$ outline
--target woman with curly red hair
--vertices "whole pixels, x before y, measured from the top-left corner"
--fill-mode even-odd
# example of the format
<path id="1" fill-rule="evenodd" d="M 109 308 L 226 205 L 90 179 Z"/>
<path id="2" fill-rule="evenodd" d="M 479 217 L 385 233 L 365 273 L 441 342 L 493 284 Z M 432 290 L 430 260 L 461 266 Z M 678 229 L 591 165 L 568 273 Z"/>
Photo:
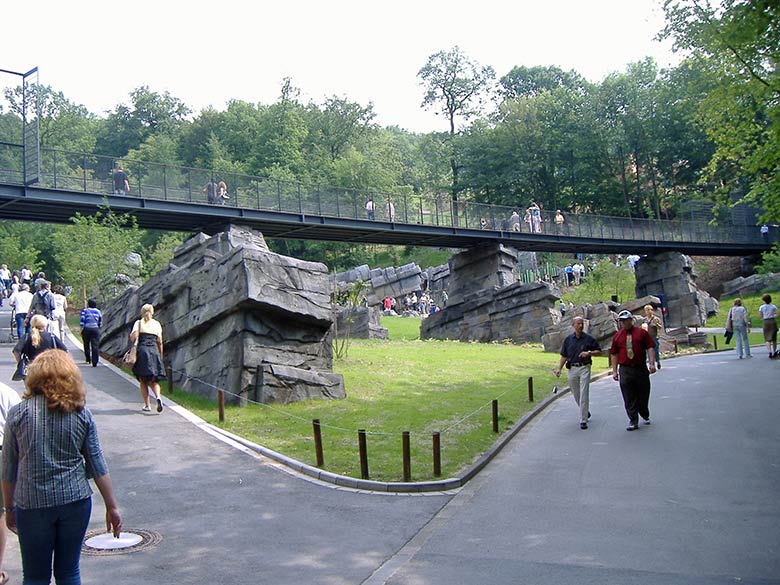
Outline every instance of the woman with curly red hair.
<path id="1" fill-rule="evenodd" d="M 81 584 L 79 562 L 82 542 L 90 520 L 92 491 L 88 479 L 92 477 L 105 503 L 107 528 L 118 538 L 123 524 L 113 493 L 111 480 L 98 438 L 96 426 L 91 413 L 85 406 L 86 392 L 80 371 L 69 355 L 62 351 L 48 350 L 39 354 L 29 367 L 23 400 L 9 411 L 4 431 L 2 455 L 2 486 L 6 524 L 8 529 L 18 534 L 25 583 L 49 583 L 53 572 L 56 583 Z"/>

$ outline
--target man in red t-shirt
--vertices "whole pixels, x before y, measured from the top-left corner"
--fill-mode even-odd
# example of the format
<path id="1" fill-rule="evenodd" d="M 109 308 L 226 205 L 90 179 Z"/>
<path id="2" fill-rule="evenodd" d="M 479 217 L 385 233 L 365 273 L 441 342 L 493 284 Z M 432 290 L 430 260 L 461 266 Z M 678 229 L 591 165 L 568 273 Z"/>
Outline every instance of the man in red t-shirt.
<path id="1" fill-rule="evenodd" d="M 649 402 L 650 388 L 650 374 L 655 372 L 655 342 L 646 330 L 634 326 L 632 312 L 624 310 L 619 313 L 618 318 L 621 328 L 614 336 L 610 350 L 613 378 L 619 382 L 624 401 L 625 410 L 629 418 L 629 424 L 626 430 L 631 431 L 639 429 L 638 419 L 640 415 L 646 424 L 650 424 Z M 648 369 L 647 363 L 648 355 L 650 364 Z"/>

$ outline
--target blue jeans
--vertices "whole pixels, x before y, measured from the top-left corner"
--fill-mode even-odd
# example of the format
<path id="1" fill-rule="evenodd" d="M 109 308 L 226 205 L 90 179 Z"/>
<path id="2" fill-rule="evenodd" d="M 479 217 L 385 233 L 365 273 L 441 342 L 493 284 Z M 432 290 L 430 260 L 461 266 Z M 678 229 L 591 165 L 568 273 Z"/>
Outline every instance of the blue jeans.
<path id="1" fill-rule="evenodd" d="M 82 544 L 90 519 L 92 503 L 90 497 L 82 500 L 60 506 L 46 508 L 16 509 L 16 519 L 23 566 L 23 585 L 50 585 L 53 559 L 53 572 L 57 585 L 81 585 L 80 570 L 79 564 Z"/>
<path id="2" fill-rule="evenodd" d="M 736 352 L 738 357 L 751 356 L 746 327 L 733 326 L 733 333 L 736 343 Z"/>
<path id="3" fill-rule="evenodd" d="M 22 338 L 25 331 L 24 325 L 24 321 L 28 313 L 16 313 L 15 317 L 16 321 L 17 334 L 17 338 L 20 339 Z"/>

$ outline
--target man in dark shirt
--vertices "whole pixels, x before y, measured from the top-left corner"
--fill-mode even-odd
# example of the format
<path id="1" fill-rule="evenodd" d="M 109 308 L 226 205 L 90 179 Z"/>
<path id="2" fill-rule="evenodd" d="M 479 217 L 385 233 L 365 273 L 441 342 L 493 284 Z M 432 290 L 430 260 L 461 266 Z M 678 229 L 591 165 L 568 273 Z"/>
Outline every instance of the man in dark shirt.
<path id="1" fill-rule="evenodd" d="M 614 335 L 610 351 L 613 375 L 614 380 L 619 381 L 626 412 L 629 418 L 629 424 L 626 430 L 631 431 L 639 429 L 638 418 L 640 415 L 646 424 L 650 424 L 649 402 L 650 390 L 650 373 L 655 373 L 655 342 L 648 332 L 640 327 L 635 327 L 632 312 L 623 310 L 619 313 L 618 318 L 621 329 Z M 649 359 L 649 371 L 647 364 Z"/>
<path id="2" fill-rule="evenodd" d="M 116 168 L 113 174 L 114 193 L 120 195 L 126 195 L 129 191 L 129 184 L 127 175 L 124 171 L 121 165 L 117 164 Z"/>
<path id="3" fill-rule="evenodd" d="M 589 406 L 589 387 L 591 376 L 591 356 L 596 355 L 601 355 L 601 350 L 595 338 L 584 332 L 584 317 L 576 316 L 573 320 L 574 333 L 566 337 L 560 352 L 561 357 L 558 368 L 554 372 L 558 378 L 564 365 L 568 368 L 568 380 L 572 395 L 580 409 L 580 428 L 584 430 L 588 428 L 587 422 L 590 417 Z"/>

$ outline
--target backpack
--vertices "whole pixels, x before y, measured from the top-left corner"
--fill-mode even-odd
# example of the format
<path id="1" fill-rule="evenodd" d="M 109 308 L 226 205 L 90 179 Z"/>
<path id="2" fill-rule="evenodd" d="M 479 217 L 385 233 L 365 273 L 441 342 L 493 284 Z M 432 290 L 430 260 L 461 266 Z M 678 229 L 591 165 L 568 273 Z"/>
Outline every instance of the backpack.
<path id="1" fill-rule="evenodd" d="M 51 319 L 53 310 L 52 307 L 55 306 L 53 294 L 48 290 L 45 295 L 42 295 L 38 292 L 34 293 L 29 312 L 30 318 L 37 314 L 45 316 L 47 319 Z"/>

